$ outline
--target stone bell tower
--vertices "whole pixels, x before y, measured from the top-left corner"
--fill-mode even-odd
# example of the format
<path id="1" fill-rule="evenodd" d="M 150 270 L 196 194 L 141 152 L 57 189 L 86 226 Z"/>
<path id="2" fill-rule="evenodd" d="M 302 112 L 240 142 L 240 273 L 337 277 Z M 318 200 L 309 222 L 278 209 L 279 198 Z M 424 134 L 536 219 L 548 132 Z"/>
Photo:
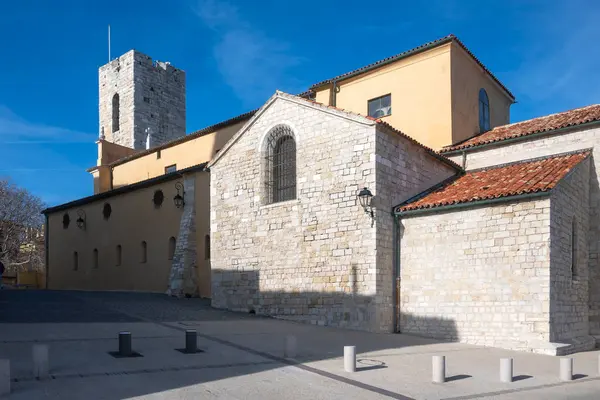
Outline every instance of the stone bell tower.
<path id="1" fill-rule="evenodd" d="M 153 61 L 148 55 L 132 50 L 99 68 L 99 113 L 100 139 L 137 150 L 147 149 L 184 136 L 186 131 L 185 72 L 172 66 L 167 62 Z"/>

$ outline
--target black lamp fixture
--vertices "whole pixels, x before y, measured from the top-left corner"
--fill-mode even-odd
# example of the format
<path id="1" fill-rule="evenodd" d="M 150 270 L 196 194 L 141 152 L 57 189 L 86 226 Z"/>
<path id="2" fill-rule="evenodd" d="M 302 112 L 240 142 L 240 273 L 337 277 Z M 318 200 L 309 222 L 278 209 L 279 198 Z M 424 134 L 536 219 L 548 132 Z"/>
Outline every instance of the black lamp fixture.
<path id="1" fill-rule="evenodd" d="M 359 201 L 365 212 L 365 213 L 369 214 L 372 219 L 374 216 L 373 210 L 371 204 L 371 203 L 373 196 L 371 192 L 368 188 L 364 187 L 358 194 Z"/>
<path id="2" fill-rule="evenodd" d="M 78 217 L 76 221 L 77 226 L 81 229 L 84 230 L 86 229 L 86 216 L 85 212 L 81 209 L 80 209 L 77 211 Z"/>
<path id="3" fill-rule="evenodd" d="M 175 206 L 178 208 L 182 208 L 185 204 L 184 197 L 183 197 L 185 194 L 183 186 L 184 185 L 180 182 L 176 182 L 175 186 L 177 190 L 177 194 L 173 198 Z"/>

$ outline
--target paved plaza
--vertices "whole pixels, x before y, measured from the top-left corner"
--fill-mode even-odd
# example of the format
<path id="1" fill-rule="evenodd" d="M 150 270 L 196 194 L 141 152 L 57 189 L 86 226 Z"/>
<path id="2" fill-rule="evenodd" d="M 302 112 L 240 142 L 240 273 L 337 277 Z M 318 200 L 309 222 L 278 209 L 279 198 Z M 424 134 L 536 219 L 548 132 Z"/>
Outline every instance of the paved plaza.
<path id="1" fill-rule="evenodd" d="M 447 343 L 401 334 L 375 334 L 307 325 L 250 315 L 211 309 L 208 301 L 199 299 L 174 299 L 160 294 L 13 290 L 0 291 L 0 359 L 9 359 L 11 364 L 11 399 L 129 399 L 138 398 L 161 399 L 395 399 L 600 399 L 599 351 L 574 354 L 574 381 L 564 382 L 559 379 L 559 358 L 455 343 Z M 37 381 L 33 376 L 32 346 L 39 343 L 49 344 L 50 378 Z M 119 331 L 131 331 L 134 350 L 143 356 L 133 358 L 115 358 L 108 353 L 117 349 Z M 431 383 L 432 355 L 446 355 L 447 383 Z M 184 354 L 174 349 L 183 348 L 185 329 L 197 329 L 200 354 Z M 516 377 L 512 384 L 499 381 L 499 359 L 513 357 Z M 346 373 L 343 367 L 343 345 L 355 345 L 357 350 L 357 373 Z M 285 338 L 288 334 L 297 337 L 297 355 L 291 359 L 284 356 Z"/>

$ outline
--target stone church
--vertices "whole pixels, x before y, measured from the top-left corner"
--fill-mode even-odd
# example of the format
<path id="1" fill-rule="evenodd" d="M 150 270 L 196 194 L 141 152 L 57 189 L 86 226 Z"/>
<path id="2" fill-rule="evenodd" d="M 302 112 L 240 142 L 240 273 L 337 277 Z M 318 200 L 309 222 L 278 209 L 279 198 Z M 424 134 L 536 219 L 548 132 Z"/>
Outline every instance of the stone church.
<path id="1" fill-rule="evenodd" d="M 315 84 L 299 96 L 276 91 L 260 108 L 185 135 L 185 71 L 132 50 L 99 69 L 99 132 L 97 165 L 89 170 L 94 179 L 94 195 L 46 209 L 47 288 L 60 289 L 148 291 L 210 298 L 213 306 L 321 325 L 388 333 L 393 332 L 550 354 L 564 354 L 594 348 L 600 331 L 600 269 L 599 252 L 600 187 L 595 168 L 600 136 L 600 104 L 510 124 L 510 108 L 516 98 L 456 36 L 451 35 Z"/>

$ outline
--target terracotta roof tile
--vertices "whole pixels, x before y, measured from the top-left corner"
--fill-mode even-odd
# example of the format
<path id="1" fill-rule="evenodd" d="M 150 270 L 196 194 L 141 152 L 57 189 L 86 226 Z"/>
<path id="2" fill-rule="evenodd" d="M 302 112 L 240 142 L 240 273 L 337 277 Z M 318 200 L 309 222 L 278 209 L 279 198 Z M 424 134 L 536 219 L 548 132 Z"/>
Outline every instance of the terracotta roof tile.
<path id="1" fill-rule="evenodd" d="M 404 58 L 450 42 L 455 42 L 469 54 L 473 59 L 485 72 L 489 74 L 492 79 L 514 100 L 514 95 L 501 83 L 499 79 L 494 76 L 483 64 L 453 33 L 444 37 L 424 44 L 404 52 L 386 58 L 332 78 L 317 83 L 311 86 L 312 89 L 331 83 L 331 82 L 346 79 L 366 72 Z"/>
<path id="2" fill-rule="evenodd" d="M 413 201 L 395 207 L 396 212 L 443 207 L 456 204 L 487 200 L 532 193 L 549 191 L 570 171 L 590 154 L 589 150 L 579 152 L 560 155 L 477 170 L 469 171 L 436 189 Z"/>
<path id="3" fill-rule="evenodd" d="M 600 104 L 595 104 L 584 107 L 511 124 L 500 126 L 454 145 L 444 147 L 440 152 L 444 153 L 474 147 L 486 144 L 543 132 L 550 132 L 558 129 L 575 126 L 594 121 L 600 121 Z"/>

